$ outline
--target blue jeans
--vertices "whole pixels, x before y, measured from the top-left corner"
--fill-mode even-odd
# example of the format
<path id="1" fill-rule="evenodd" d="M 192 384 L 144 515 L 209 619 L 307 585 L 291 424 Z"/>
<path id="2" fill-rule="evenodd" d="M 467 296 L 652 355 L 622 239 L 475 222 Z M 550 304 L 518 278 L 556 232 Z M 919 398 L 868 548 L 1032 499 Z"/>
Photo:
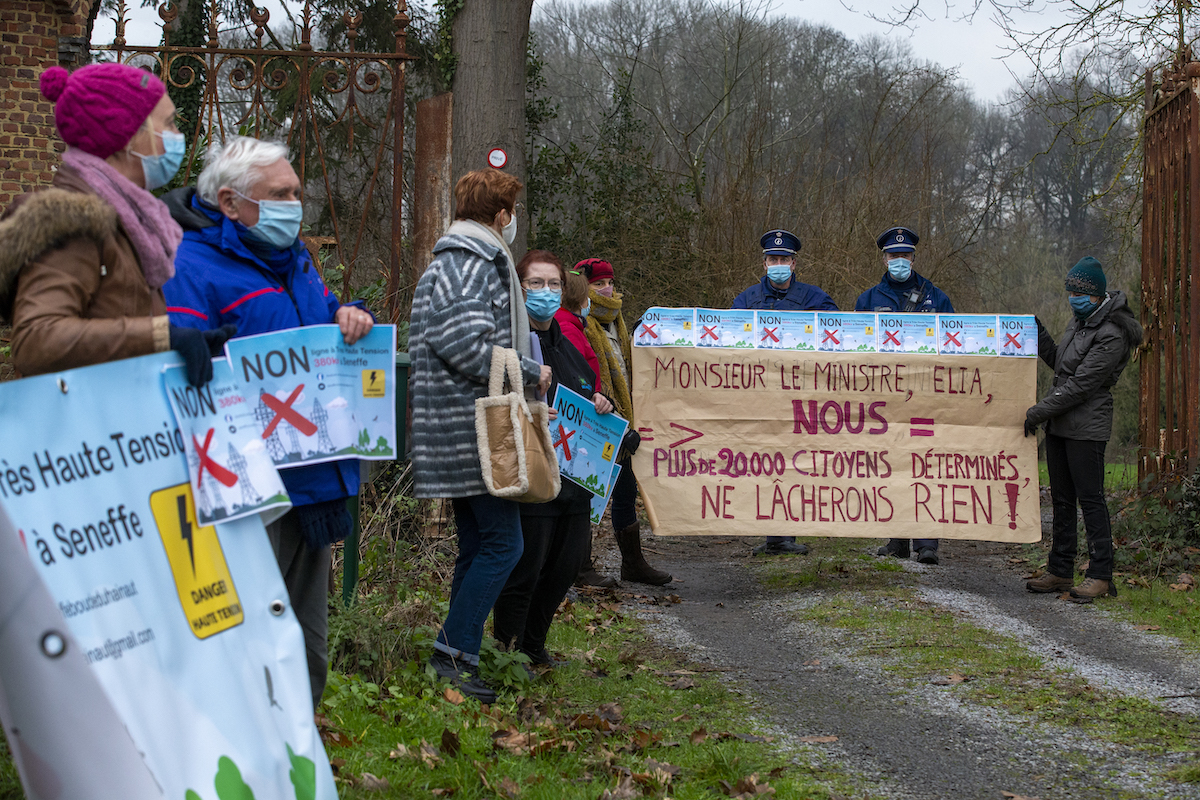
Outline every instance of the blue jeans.
<path id="1" fill-rule="evenodd" d="M 523 541 L 518 503 L 484 494 L 463 498 L 455 498 L 452 502 L 456 522 L 459 552 L 456 560 L 451 589 L 450 609 L 433 647 L 471 665 L 477 665 L 485 622 L 495 602 L 523 551 Z"/>

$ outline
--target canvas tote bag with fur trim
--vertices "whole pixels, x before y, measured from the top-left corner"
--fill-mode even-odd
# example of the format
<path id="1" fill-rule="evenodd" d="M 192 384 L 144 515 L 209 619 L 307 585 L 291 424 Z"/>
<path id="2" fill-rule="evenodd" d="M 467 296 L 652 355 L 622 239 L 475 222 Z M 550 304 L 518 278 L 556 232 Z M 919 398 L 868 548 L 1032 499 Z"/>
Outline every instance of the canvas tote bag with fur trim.
<path id="1" fill-rule="evenodd" d="M 515 350 L 494 346 L 489 381 L 489 397 L 476 399 L 476 428 L 482 475 L 490 495 L 525 503 L 541 503 L 557 498 L 561 485 L 560 473 L 549 430 L 549 408 L 545 402 L 528 402 L 524 395 L 519 356 Z M 511 391 L 503 392 L 506 377 Z"/>

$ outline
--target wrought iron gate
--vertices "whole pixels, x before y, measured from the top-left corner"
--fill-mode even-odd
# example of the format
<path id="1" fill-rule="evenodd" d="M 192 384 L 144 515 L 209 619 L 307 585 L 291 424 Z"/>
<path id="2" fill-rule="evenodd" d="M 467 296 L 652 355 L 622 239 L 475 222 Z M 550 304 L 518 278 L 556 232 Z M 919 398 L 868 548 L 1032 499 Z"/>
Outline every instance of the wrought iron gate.
<path id="1" fill-rule="evenodd" d="M 1197 106 L 1200 87 L 1200 65 L 1187 53 L 1161 76 L 1161 84 L 1156 87 L 1152 73 L 1147 73 L 1144 133 L 1144 158 L 1142 269 L 1142 319 L 1147 339 L 1140 353 L 1139 479 L 1195 471 L 1200 457 L 1200 110 Z"/>
<path id="2" fill-rule="evenodd" d="M 270 14 L 265 8 L 248 12 L 255 33 L 242 41 L 221 43 L 218 0 L 191 0 L 208 3 L 208 41 L 203 47 L 172 44 L 172 27 L 179 10 L 168 4 L 157 7 L 164 36 L 158 45 L 129 45 L 125 38 L 127 18 L 126 0 L 119 0 L 115 39 L 111 45 L 94 47 L 99 57 L 150 68 L 174 90 L 201 89 L 194 119 L 186 120 L 190 149 L 183 172 L 185 182 L 194 182 L 201 148 L 237 132 L 260 137 L 285 137 L 306 195 L 306 218 L 315 206 L 312 195 L 323 191 L 326 203 L 304 237 L 310 248 L 331 247 L 343 268 L 341 292 L 349 292 L 357 270 L 374 260 L 386 275 L 386 307 L 393 322 L 399 318 L 402 273 L 405 79 L 406 35 L 409 22 L 405 0 L 397 0 L 393 19 L 395 52 L 358 52 L 354 45 L 361 32 L 362 14 L 346 12 L 335 21 L 347 45 L 341 52 L 314 48 L 315 19 L 312 0 L 306 0 L 295 33 L 294 49 L 285 49 L 269 30 Z"/>

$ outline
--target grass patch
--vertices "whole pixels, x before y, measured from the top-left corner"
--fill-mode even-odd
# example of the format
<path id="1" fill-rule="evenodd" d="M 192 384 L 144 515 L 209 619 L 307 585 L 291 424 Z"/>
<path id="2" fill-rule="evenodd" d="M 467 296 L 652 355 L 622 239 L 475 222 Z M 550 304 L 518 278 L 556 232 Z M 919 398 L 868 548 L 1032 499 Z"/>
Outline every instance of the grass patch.
<path id="1" fill-rule="evenodd" d="M 1158 629 L 1150 632 L 1177 637 L 1191 653 L 1200 653 L 1200 614 L 1195 591 L 1170 590 L 1171 579 L 1148 581 L 1134 578 L 1134 585 L 1118 576 L 1119 596 L 1105 601 L 1102 607 L 1108 612 L 1116 615 L 1136 626 L 1152 626 Z"/>
<path id="2" fill-rule="evenodd" d="M 565 606 L 552 629 L 550 648 L 571 660 L 519 691 L 506 693 L 487 711 L 470 699 L 456 704 L 426 675 L 420 661 L 410 662 L 383 686 L 354 677 L 334 676 L 323 707 L 327 720 L 328 751 L 337 766 L 343 800 L 378 797 L 365 773 L 388 782 L 387 797 L 453 796 L 459 798 L 521 797 L 525 800 L 594 799 L 604 790 L 630 784 L 638 796 L 697 799 L 723 795 L 721 781 L 732 786 L 754 774 L 780 797 L 831 798 L 847 782 L 840 774 L 793 763 L 750 722 L 750 705 L 710 673 L 698 673 L 661 650 L 654 658 L 642 658 L 651 648 L 636 621 L 624 618 L 613 607 L 578 604 Z"/>
<path id="3" fill-rule="evenodd" d="M 1069 671 L 1052 668 L 1012 638 L 968 623 L 948 610 L 922 602 L 910 589 L 901 588 L 887 592 L 866 592 L 854 597 L 832 597 L 795 613 L 803 620 L 851 631 L 861 655 L 882 658 L 886 669 L 915 682 L 947 681 L 948 690 L 965 700 L 1053 724 L 1076 728 L 1112 742 L 1155 752 L 1196 750 L 1200 742 L 1194 719 L 1165 710 L 1150 701 L 1111 694 L 1090 686 L 1083 678 Z"/>
<path id="4" fill-rule="evenodd" d="M 836 537 L 831 537 L 812 544 L 809 555 L 756 559 L 753 563 L 761 583 L 771 589 L 790 591 L 805 589 L 830 591 L 880 588 L 913 582 L 898 560 L 871 555 L 864 551 L 872 550 L 879 545 L 878 540 Z"/>
<path id="5" fill-rule="evenodd" d="M 1179 782 L 1194 783 L 1200 783 L 1200 761 L 1196 761 L 1188 764 L 1182 765 L 1172 770 L 1168 773 L 1168 777 Z"/>
<path id="6" fill-rule="evenodd" d="M 1130 491 L 1138 489 L 1137 464 L 1120 464 L 1110 463 L 1105 465 L 1105 489 L 1109 492 L 1119 492 Z M 1045 461 L 1038 461 L 1038 468 L 1039 481 L 1041 486 L 1049 486 L 1049 480 L 1047 466 Z"/>

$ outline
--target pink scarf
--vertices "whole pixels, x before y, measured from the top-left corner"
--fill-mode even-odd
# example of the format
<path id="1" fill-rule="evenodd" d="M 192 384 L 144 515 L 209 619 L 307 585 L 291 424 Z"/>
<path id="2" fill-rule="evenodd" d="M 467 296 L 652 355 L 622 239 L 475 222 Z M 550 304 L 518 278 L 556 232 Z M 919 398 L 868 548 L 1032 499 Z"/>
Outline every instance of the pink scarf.
<path id="1" fill-rule="evenodd" d="M 171 216 L 167 206 L 148 191 L 134 184 L 106 161 L 74 147 L 68 147 L 63 156 L 63 163 L 77 170 L 88 185 L 99 197 L 115 208 L 124 231 L 133 245 L 148 285 L 153 289 L 161 288 L 175 274 L 174 257 L 183 235 L 182 228 Z"/>

